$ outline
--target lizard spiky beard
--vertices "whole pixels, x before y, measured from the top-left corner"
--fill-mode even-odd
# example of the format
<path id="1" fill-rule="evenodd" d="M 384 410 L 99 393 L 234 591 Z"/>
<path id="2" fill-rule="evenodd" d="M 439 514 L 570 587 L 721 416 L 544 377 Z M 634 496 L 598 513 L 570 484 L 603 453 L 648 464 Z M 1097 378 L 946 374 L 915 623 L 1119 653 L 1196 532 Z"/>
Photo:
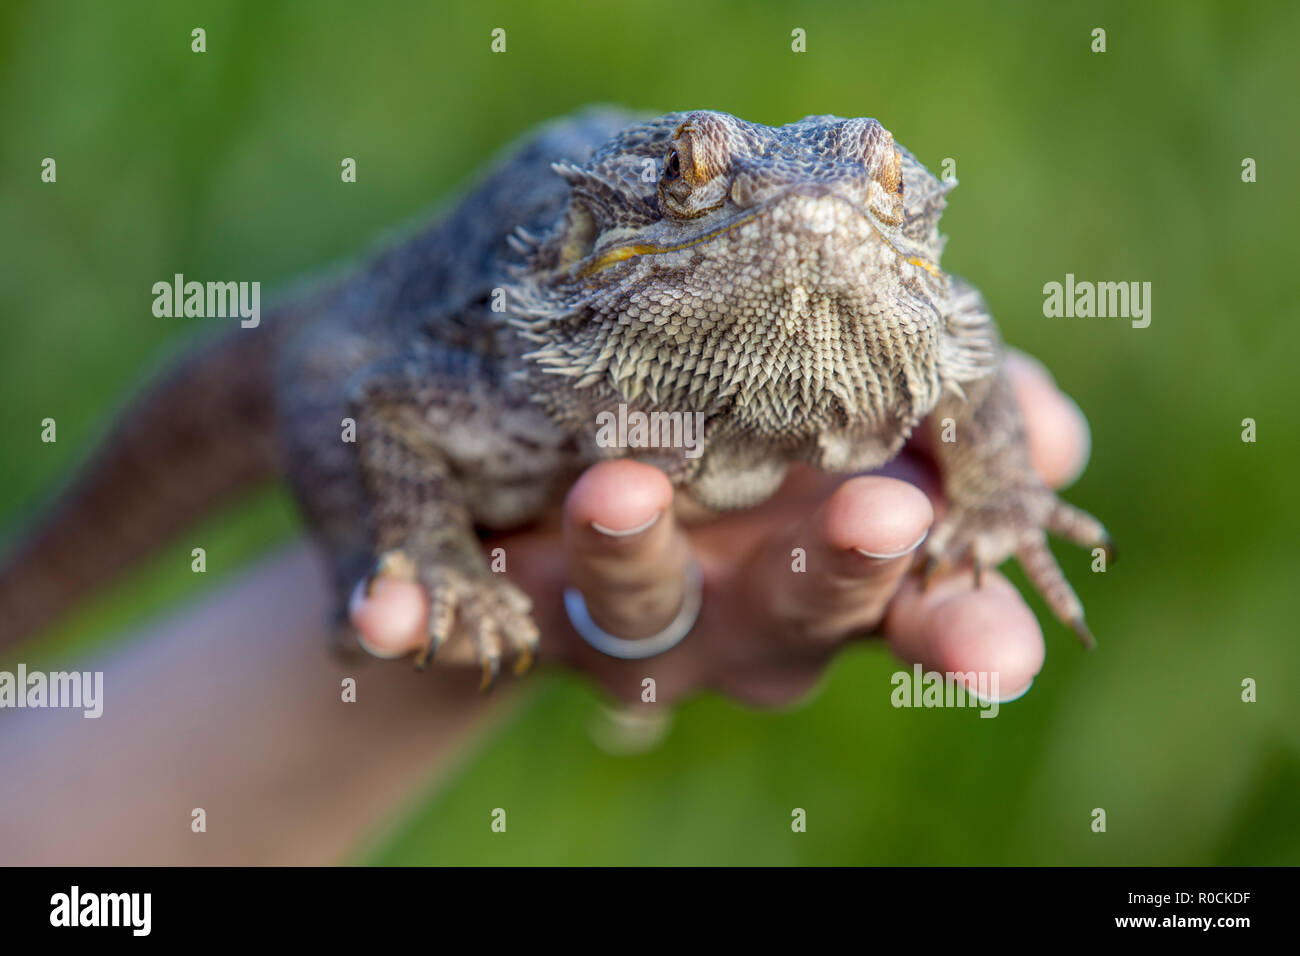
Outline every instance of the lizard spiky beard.
<path id="1" fill-rule="evenodd" d="M 568 431 L 590 427 L 592 413 L 621 402 L 641 409 L 705 413 L 712 440 L 766 444 L 771 455 L 840 471 L 872 468 L 891 458 L 918 421 L 934 407 L 944 384 L 987 372 L 995 360 L 988 328 L 944 327 L 948 280 L 937 267 L 942 245 L 938 221 L 947 188 L 897 145 L 877 120 L 814 117 L 775 130 L 712 111 L 670 115 L 628 129 L 601 148 L 587 165 L 555 167 L 571 187 L 569 205 L 560 227 L 534 251 L 515 288 L 516 324 L 534 348 L 525 355 L 536 400 Z M 748 504 L 729 494 L 713 506 Z M 774 489 L 753 487 L 756 500 Z"/>
<path id="2" fill-rule="evenodd" d="M 992 317 L 977 290 L 941 270 L 938 223 L 947 190 L 875 120 L 814 117 L 771 129 L 716 112 L 677 113 L 646 121 L 616 110 L 593 110 L 547 125 L 519 144 L 449 213 L 337 281 L 287 302 L 255 330 L 237 330 L 190 357 L 139 398 L 87 471 L 0 570 L 0 603 L 15 610 L 0 622 L 0 646 L 38 628 L 69 603 L 66 581 L 85 592 L 230 494 L 282 463 L 334 574 L 340 621 L 356 580 L 368 574 L 401 574 L 418 580 L 429 600 L 428 647 L 417 661 L 478 661 L 488 682 L 505 658 L 526 669 L 538 640 L 527 597 L 486 563 L 477 532 L 525 525 L 556 506 L 583 468 L 609 455 L 640 455 L 662 466 L 682 493 L 713 509 L 748 507 L 773 493 L 795 460 L 842 472 L 876 467 L 892 457 L 925 416 L 944 427 L 933 443 L 948 507 L 924 545 L 933 562 L 993 565 L 1014 554 L 1055 613 L 1088 639 L 1080 603 L 1046 545 L 1047 531 L 1092 548 L 1108 542 L 1098 521 L 1059 500 L 1033 472 Z M 703 415 L 703 438 L 690 450 L 597 447 L 597 414 L 619 406 Z M 340 441 L 340 422 L 355 421 L 355 441 Z M 160 446 L 158 435 L 186 436 Z"/>

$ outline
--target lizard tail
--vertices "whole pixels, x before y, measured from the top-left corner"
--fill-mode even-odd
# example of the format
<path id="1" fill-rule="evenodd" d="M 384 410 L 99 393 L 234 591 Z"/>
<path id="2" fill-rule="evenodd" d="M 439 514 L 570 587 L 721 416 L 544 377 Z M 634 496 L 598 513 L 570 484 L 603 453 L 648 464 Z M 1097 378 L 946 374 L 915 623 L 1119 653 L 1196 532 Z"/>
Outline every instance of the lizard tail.
<path id="1" fill-rule="evenodd" d="M 234 327 L 182 355 L 128 404 L 76 476 L 0 556 L 0 649 L 34 634 L 179 532 L 215 504 L 275 473 L 271 385 L 272 337 L 265 323 L 254 329 Z"/>

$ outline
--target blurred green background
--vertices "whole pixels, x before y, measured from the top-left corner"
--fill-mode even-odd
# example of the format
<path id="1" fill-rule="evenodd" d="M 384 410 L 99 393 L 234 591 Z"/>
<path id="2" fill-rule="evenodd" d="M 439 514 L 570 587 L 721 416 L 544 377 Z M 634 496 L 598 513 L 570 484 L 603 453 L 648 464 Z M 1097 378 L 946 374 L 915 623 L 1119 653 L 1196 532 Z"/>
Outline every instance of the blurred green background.
<path id="1" fill-rule="evenodd" d="M 1090 574 L 1084 553 L 1057 549 L 1083 597 L 1102 649 L 1085 657 L 1063 627 L 1047 622 L 1048 662 L 1030 695 L 986 721 L 970 710 L 893 710 L 888 701 L 894 661 L 878 646 L 844 654 L 818 697 L 790 713 L 756 713 L 712 697 L 682 707 L 667 743 L 644 757 L 606 757 L 586 735 L 598 698 L 576 678 L 547 677 L 518 716 L 358 862 L 1300 864 L 1300 655 L 1296 547 L 1298 301 L 1296 253 L 1300 7 L 1294 3 L 982 4 L 678 2 L 628 3 L 105 3 L 7 2 L 0 11 L 0 199 L 4 345 L 0 347 L 0 518 L 13 521 L 77 461 L 113 406 L 193 324 L 151 316 L 151 283 L 172 275 L 261 278 L 269 291 L 358 251 L 452 191 L 496 150 L 536 122 L 597 100 L 654 110 L 711 107 L 774 125 L 815 113 L 877 117 L 932 170 L 951 156 L 962 184 L 949 200 L 945 265 L 982 287 L 1009 341 L 1041 357 L 1091 418 L 1093 464 L 1067 497 L 1108 521 L 1123 555 L 1107 575 Z M 78 614 L 26 660 L 64 660 L 194 588 L 179 544 L 108 597 Z M 1070 272 L 1081 279 L 1151 281 L 1154 321 L 1142 331 L 1119 319 L 1044 319 L 1042 286 Z M 208 585 L 299 526 L 286 494 L 274 491 L 209 522 Z M 488 832 L 488 810 L 510 807 L 509 839 Z M 34 442 L 44 416 L 59 420 L 58 444 Z M 341 157 L 358 159 L 359 183 L 339 183 Z M 39 182 L 44 156 L 58 160 L 57 186 Z M 206 27 L 208 53 L 190 53 L 192 27 Z M 1092 807 L 1107 809 L 1108 834 L 1090 832 Z M 507 29 L 508 53 L 489 52 L 492 28 Z M 791 808 L 808 810 L 808 833 L 791 833 Z M 1092 28 L 1107 29 L 1107 53 L 1090 52 Z M 1241 182 L 1242 158 L 1258 161 L 1258 183 Z M 1244 677 L 1258 681 L 1258 703 L 1239 700 Z M 1240 441 L 1245 417 L 1258 420 L 1258 443 Z M 807 53 L 790 52 L 793 28 L 807 30 Z"/>

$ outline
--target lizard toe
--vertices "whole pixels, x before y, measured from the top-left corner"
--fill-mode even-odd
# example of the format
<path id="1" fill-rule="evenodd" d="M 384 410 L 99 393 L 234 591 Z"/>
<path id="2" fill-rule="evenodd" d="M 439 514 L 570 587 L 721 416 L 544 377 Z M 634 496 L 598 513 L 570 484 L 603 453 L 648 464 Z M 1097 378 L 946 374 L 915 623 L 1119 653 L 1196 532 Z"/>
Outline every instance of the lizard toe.
<path id="1" fill-rule="evenodd" d="M 478 665 L 482 671 L 481 689 L 488 690 L 499 675 L 502 658 L 513 658 L 516 674 L 526 673 L 537 656 L 539 632 L 531 616 L 531 600 L 516 586 L 487 573 L 469 572 L 448 565 L 432 565 L 418 575 L 428 597 L 427 645 L 415 658 L 417 668 L 422 669 L 435 659 L 441 663 Z"/>
<path id="2" fill-rule="evenodd" d="M 980 585 L 983 571 L 1015 555 L 1032 585 L 1042 596 L 1054 615 L 1077 633 L 1086 648 L 1096 644 L 1084 623 L 1083 606 L 1047 544 L 1048 531 L 1085 547 L 1105 547 L 1109 558 L 1114 549 L 1103 526 L 1093 516 L 1058 499 L 1047 486 L 1034 484 L 1003 491 L 986 501 L 954 504 L 930 539 L 926 577 L 953 567 L 973 567 L 976 587 Z"/>

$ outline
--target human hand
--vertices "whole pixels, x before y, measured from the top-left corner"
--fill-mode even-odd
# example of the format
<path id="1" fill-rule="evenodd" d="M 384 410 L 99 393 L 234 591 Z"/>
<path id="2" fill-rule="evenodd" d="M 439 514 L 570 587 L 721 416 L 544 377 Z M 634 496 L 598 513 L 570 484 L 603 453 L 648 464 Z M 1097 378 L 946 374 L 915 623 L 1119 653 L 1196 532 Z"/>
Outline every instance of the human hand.
<path id="1" fill-rule="evenodd" d="M 923 589 L 908 569 L 943 503 L 938 477 L 928 453 L 924 427 L 902 454 L 879 473 L 848 478 L 795 467 L 777 495 L 757 508 L 693 521 L 661 470 L 632 460 L 609 461 L 590 467 L 569 491 L 562 514 L 540 527 L 492 539 L 487 547 L 505 549 L 512 579 L 531 594 L 541 635 L 541 659 L 583 670 L 619 699 L 638 701 L 645 676 L 656 680 L 656 700 L 668 702 L 709 687 L 753 705 L 778 706 L 799 699 L 813 688 L 834 655 L 856 637 L 878 635 L 903 660 L 938 672 L 997 672 L 1003 701 L 1023 695 L 1042 666 L 1045 651 L 1042 633 L 1026 603 L 1002 575 L 986 572 L 977 590 L 969 570 L 946 574 Z M 1053 488 L 1068 483 L 1083 469 L 1089 445 L 1087 422 L 1039 364 L 1013 352 L 1006 363 L 1025 420 L 1033 466 Z M 570 626 L 561 598 L 570 583 L 584 593 L 591 616 L 604 631 L 632 639 L 656 634 L 674 618 L 683 598 L 686 566 L 693 556 L 703 572 L 703 606 L 695 626 L 681 643 L 660 656 L 633 661 L 610 658 L 586 644 Z M 418 585 L 398 579 L 379 579 L 368 598 L 358 593 L 351 614 L 365 647 L 382 656 L 398 656 L 422 648 L 427 606 Z M 802 549 L 805 571 L 795 572 L 796 549 Z"/>

